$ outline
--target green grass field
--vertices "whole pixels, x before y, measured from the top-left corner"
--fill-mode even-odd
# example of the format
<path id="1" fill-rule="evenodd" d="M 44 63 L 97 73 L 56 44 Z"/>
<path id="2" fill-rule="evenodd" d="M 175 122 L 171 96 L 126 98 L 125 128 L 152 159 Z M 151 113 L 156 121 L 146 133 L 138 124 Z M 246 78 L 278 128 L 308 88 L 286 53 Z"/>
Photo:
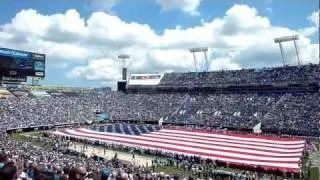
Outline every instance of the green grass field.
<path id="1" fill-rule="evenodd" d="M 313 167 L 311 168 L 310 169 L 310 177 L 311 175 L 310 180 L 320 180 L 320 172 L 319 167 Z"/>
<path id="2" fill-rule="evenodd" d="M 39 137 L 43 135 L 39 132 L 35 132 L 31 133 L 23 133 L 19 134 L 17 133 L 11 135 L 11 136 L 14 140 L 21 141 L 31 141 L 32 145 L 43 148 L 44 150 L 48 151 L 52 151 L 53 146 L 52 148 L 50 145 L 49 145 L 45 143 L 39 142 L 37 139 L 37 137 Z"/>

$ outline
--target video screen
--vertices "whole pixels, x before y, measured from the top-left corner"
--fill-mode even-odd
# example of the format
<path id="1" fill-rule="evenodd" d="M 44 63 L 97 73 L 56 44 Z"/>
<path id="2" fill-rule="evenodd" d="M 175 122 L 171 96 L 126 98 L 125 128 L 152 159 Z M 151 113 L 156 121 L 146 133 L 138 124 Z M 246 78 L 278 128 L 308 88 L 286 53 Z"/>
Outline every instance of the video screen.
<path id="1" fill-rule="evenodd" d="M 28 59 L 16 58 L 5 56 L 0 56 L 0 68 L 17 69 L 33 69 L 33 61 L 32 59 Z"/>
<path id="2" fill-rule="evenodd" d="M 45 71 L 45 65 L 44 61 L 34 61 L 34 70 L 37 71 Z"/>
<path id="3" fill-rule="evenodd" d="M 45 73 L 45 55 L 41 54 L 23 51 L 4 48 L 0 48 L 0 76 L 18 77 L 19 76 L 31 76 L 44 77 Z"/>

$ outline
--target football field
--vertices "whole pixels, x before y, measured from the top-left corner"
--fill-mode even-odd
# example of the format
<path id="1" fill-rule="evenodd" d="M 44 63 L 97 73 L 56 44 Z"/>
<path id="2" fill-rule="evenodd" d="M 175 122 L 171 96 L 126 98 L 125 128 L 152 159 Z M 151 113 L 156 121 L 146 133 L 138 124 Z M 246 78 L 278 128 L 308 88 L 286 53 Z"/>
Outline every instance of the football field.
<path id="1" fill-rule="evenodd" d="M 121 160 L 135 163 L 136 165 L 145 166 L 151 166 L 153 157 L 143 156 L 135 154 L 135 158 L 133 160 L 133 157 L 131 153 L 121 152 L 123 151 L 117 151 L 109 149 L 103 148 L 105 147 L 96 146 L 86 145 L 88 147 L 85 151 L 81 151 L 85 148 L 82 147 L 85 145 L 81 144 L 77 143 L 72 143 L 69 148 L 69 149 L 74 150 L 78 152 L 82 152 L 84 153 L 88 156 L 94 155 L 105 158 L 109 160 L 113 158 L 117 152 L 117 158 Z"/>

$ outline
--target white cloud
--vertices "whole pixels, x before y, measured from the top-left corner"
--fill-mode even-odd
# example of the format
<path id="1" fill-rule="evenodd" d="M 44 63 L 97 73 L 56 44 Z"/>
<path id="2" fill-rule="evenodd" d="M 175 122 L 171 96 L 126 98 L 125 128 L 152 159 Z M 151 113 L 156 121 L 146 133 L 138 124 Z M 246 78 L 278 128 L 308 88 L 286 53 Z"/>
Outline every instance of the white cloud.
<path id="1" fill-rule="evenodd" d="M 195 16 L 199 15 L 199 12 L 197 10 L 202 0 L 156 0 L 157 3 L 161 6 L 164 11 L 175 9 L 179 9 L 183 11 L 185 13 L 187 13 L 193 16 Z"/>
<path id="2" fill-rule="evenodd" d="M 194 71 L 193 55 L 187 51 L 192 47 L 209 47 L 209 66 L 211 70 L 248 68 L 281 65 L 281 58 L 278 45 L 273 42 L 273 38 L 285 35 L 300 34 L 300 39 L 298 43 L 302 61 L 306 63 L 319 61 L 317 44 L 312 44 L 308 36 L 313 33 L 313 29 L 296 30 L 278 26 L 273 26 L 268 18 L 260 16 L 255 8 L 244 5 L 235 5 L 226 11 L 225 15 L 205 22 L 197 26 L 186 28 L 177 27 L 172 29 L 164 29 L 161 34 L 157 34 L 153 28 L 148 25 L 135 22 L 127 22 L 116 16 L 101 12 L 92 13 L 87 19 L 82 18 L 76 10 L 69 10 L 62 14 L 43 15 L 32 9 L 20 11 L 11 21 L 6 24 L 0 25 L 0 41 L 4 47 L 28 50 L 46 53 L 48 66 L 58 68 L 71 68 L 66 77 L 71 78 L 82 78 L 88 80 L 97 80 L 106 84 L 113 82 L 121 76 L 117 55 L 124 53 L 131 55 L 128 61 L 129 72 L 157 72 L 180 71 Z M 288 64 L 295 64 L 296 60 L 294 46 L 288 42 L 284 44 Z M 202 54 L 197 54 L 198 68 L 204 70 L 204 58 Z"/>
<path id="3" fill-rule="evenodd" d="M 226 57 L 221 57 L 223 58 L 217 58 L 211 62 L 211 64 L 209 68 L 210 71 L 228 70 L 237 70 L 242 68 L 237 64 L 233 62 L 232 61 L 230 58 Z"/>
<path id="4" fill-rule="evenodd" d="M 79 66 L 74 68 L 71 72 L 66 75 L 68 78 L 83 77 L 88 80 L 94 80 L 113 81 L 118 79 L 121 77 L 120 72 L 120 67 L 118 67 L 116 63 L 111 59 L 93 59 L 95 60 L 90 60 L 86 66 Z"/>
<path id="5" fill-rule="evenodd" d="M 48 16 L 43 15 L 32 9 L 22 10 L 12 19 L 11 23 L 2 26 L 2 31 L 10 34 L 14 33 L 15 37 L 33 37 L 56 41 L 73 41 L 84 37 L 88 34 L 88 30 L 85 26 L 85 21 L 80 18 L 80 14 L 74 9 L 67 10 L 65 14 L 55 14 Z"/>
<path id="6" fill-rule="evenodd" d="M 319 27 L 319 14 L 320 16 L 319 12 L 320 13 L 318 10 L 317 12 L 313 12 L 308 18 L 309 21 L 312 22 L 315 26 Z"/>
<path id="7" fill-rule="evenodd" d="M 144 46 L 148 45 L 148 46 L 157 40 L 157 36 L 150 26 L 145 24 L 139 24 L 135 22 L 131 22 L 129 23 L 122 21 L 119 17 L 110 15 L 102 12 L 97 12 L 93 13 L 87 21 L 87 28 L 90 32 L 89 36 L 86 40 L 87 42 L 95 44 L 102 44 L 111 45 L 110 49 L 111 48 L 119 49 L 119 48 L 132 45 L 140 45 Z"/>
<path id="8" fill-rule="evenodd" d="M 21 49 L 43 53 L 45 52 L 51 60 L 47 61 L 57 67 L 61 67 L 62 63 L 65 68 L 67 62 L 83 61 L 89 54 L 88 49 L 76 44 L 87 37 L 89 32 L 85 24 L 85 20 L 81 18 L 78 12 L 73 9 L 66 11 L 65 14 L 55 14 L 47 16 L 43 15 L 32 9 L 20 11 L 11 21 L 11 22 L 0 26 L 0 39 L 7 47 Z"/>
<path id="9" fill-rule="evenodd" d="M 152 65 L 154 69 L 158 69 L 162 71 L 169 70 L 184 70 L 184 71 L 193 69 L 194 63 L 192 55 L 190 54 L 188 50 L 150 50 L 152 51 L 148 52 L 149 56 L 152 61 Z"/>
<path id="10" fill-rule="evenodd" d="M 300 33 L 305 36 L 308 37 L 312 36 L 313 35 L 317 32 L 318 28 L 314 26 L 310 27 L 307 27 L 299 30 L 299 34 Z"/>
<path id="11" fill-rule="evenodd" d="M 309 37 L 315 34 L 319 31 L 319 11 L 315 12 L 312 13 L 312 14 L 307 17 L 307 19 L 312 25 L 313 26 L 302 28 L 304 29 L 299 29 L 298 31 L 302 34 L 307 37 Z"/>

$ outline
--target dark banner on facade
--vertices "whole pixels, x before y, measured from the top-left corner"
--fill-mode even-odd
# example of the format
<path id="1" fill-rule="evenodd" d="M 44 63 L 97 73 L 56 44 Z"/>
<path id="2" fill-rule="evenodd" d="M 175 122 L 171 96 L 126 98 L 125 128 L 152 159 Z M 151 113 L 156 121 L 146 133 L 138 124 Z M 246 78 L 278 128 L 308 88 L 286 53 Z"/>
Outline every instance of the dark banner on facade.
<path id="1" fill-rule="evenodd" d="M 27 81 L 27 77 L 15 77 L 5 76 L 1 76 L 1 81 L 14 82 L 26 82 Z"/>

